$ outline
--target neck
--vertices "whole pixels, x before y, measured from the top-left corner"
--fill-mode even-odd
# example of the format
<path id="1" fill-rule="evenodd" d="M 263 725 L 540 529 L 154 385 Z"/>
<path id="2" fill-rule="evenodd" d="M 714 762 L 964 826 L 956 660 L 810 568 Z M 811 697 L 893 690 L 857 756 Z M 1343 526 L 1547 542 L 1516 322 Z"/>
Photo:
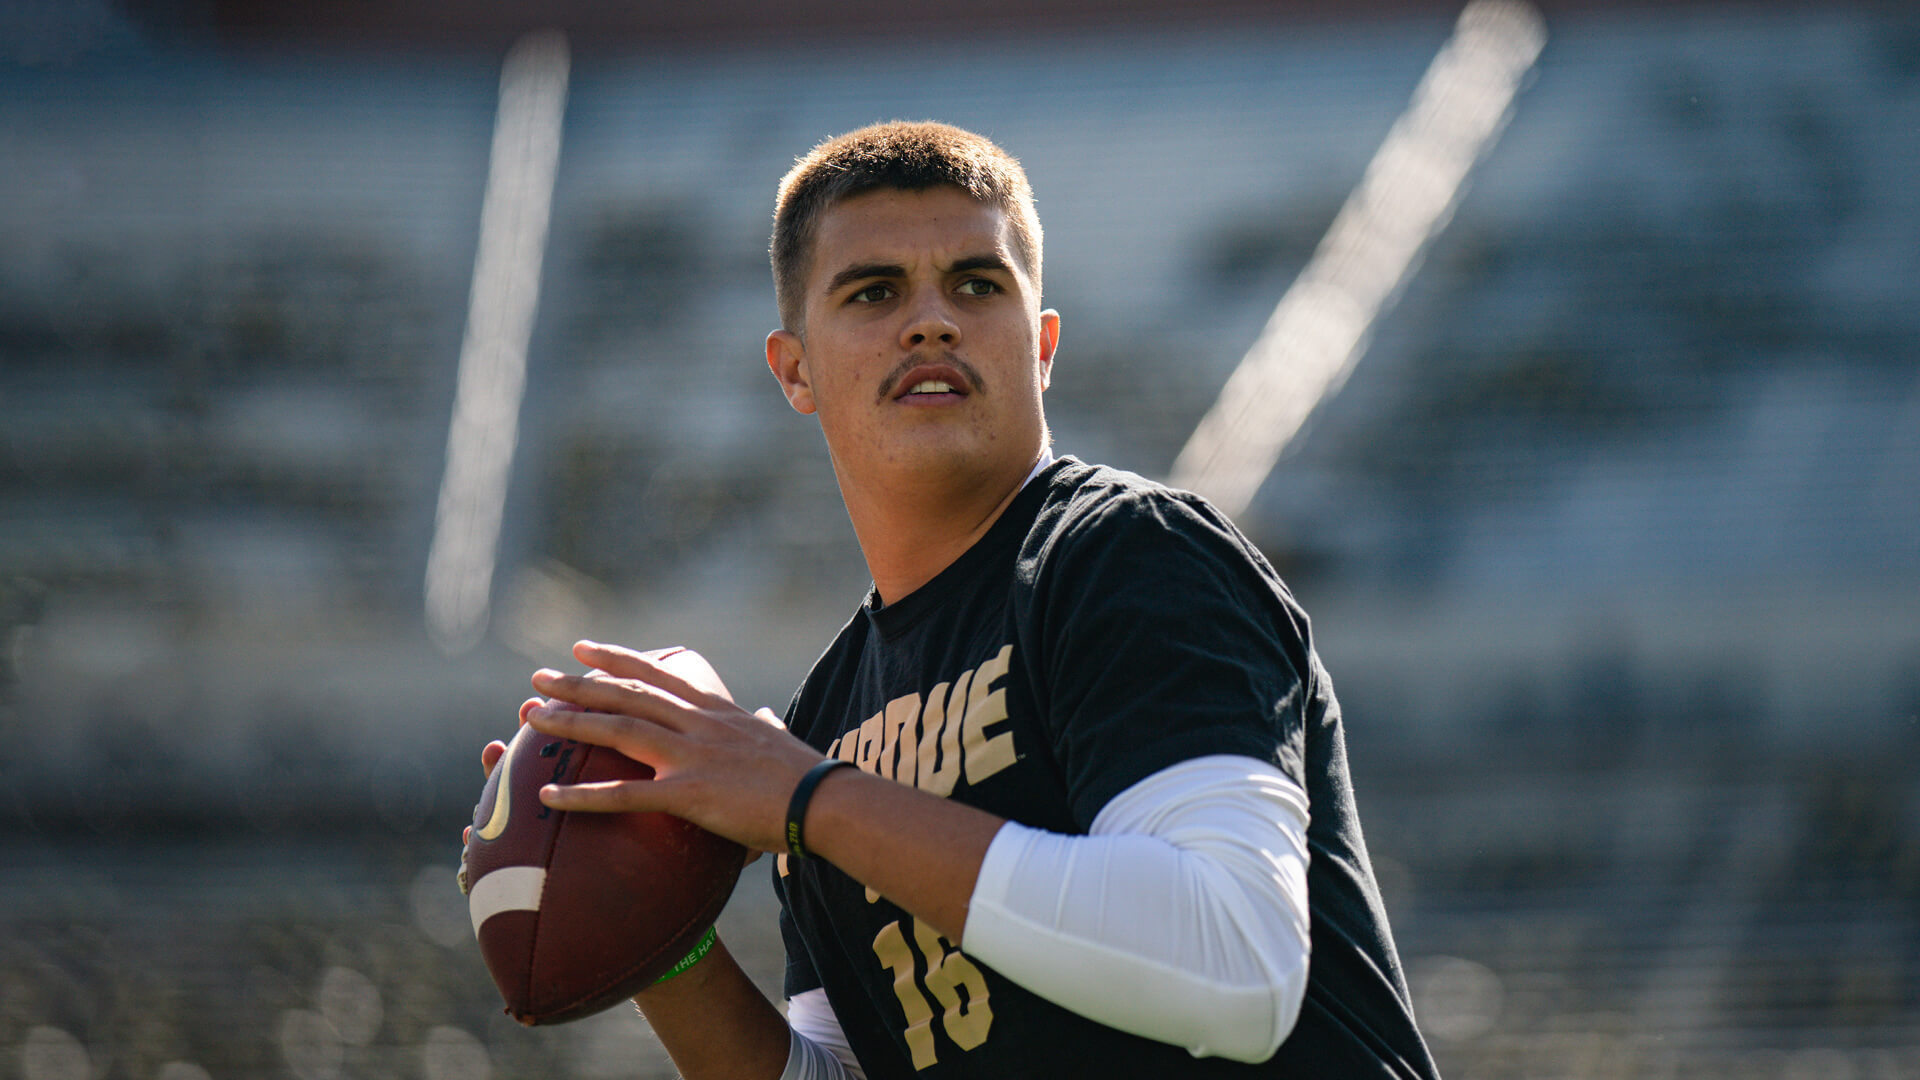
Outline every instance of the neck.
<path id="1" fill-rule="evenodd" d="M 892 604 L 926 584 L 973 546 L 993 525 L 1016 496 L 1039 457 L 1039 452 L 1019 466 L 976 475 L 928 477 L 924 474 L 854 481 L 836 468 L 849 515 L 881 602 Z"/>

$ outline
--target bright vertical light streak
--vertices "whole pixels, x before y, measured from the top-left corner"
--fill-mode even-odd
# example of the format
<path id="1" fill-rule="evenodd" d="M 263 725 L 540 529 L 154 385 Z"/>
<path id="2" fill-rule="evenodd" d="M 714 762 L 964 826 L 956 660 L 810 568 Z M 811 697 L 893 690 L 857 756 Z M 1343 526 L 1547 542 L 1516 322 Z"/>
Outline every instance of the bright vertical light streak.
<path id="1" fill-rule="evenodd" d="M 1510 115 L 1514 99 L 1545 43 L 1545 26 L 1537 10 L 1522 0 L 1475 0 L 1463 10 L 1454 33 L 1427 70 L 1406 112 L 1398 119 L 1315 252 L 1176 459 L 1169 482 L 1202 493 L 1232 517 L 1244 511 L 1285 448 L 1317 404 L 1339 388 L 1364 350 L 1373 324 L 1395 298 L 1429 240 L 1443 228 L 1470 169 L 1496 139 Z"/>
<path id="2" fill-rule="evenodd" d="M 486 630 L 492 581 L 525 377 L 525 361 L 537 303 L 568 84 L 569 54 L 565 36 L 553 30 L 528 34 L 513 45 L 503 64 L 497 113 L 446 456 L 425 577 L 425 611 L 429 633 L 447 653 L 465 652 L 479 642 Z"/>

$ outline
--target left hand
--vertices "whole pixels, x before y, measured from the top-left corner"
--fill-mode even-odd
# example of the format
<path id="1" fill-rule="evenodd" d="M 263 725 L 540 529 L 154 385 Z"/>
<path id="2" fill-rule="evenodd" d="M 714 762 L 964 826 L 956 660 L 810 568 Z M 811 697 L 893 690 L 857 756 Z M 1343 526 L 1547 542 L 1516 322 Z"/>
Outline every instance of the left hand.
<path id="1" fill-rule="evenodd" d="M 543 668 L 532 676 L 535 689 L 555 702 L 523 707 L 522 718 L 542 733 L 609 747 L 654 768 L 655 779 L 544 786 L 540 801 L 554 809 L 608 812 L 660 811 L 676 815 L 755 850 L 784 851 L 784 821 L 788 799 L 807 769 L 824 755 L 791 734 L 769 709 L 750 714 L 723 695 L 697 687 L 636 651 L 582 640 L 574 646 L 574 657 L 602 673 L 578 677 Z"/>

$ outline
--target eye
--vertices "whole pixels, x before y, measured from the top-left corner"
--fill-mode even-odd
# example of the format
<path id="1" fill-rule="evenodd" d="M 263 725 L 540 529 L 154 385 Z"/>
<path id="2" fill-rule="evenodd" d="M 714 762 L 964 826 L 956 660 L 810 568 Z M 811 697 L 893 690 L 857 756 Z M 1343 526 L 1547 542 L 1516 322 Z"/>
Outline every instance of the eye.
<path id="1" fill-rule="evenodd" d="M 891 288 L 883 284 L 874 284 L 862 288 L 854 293 L 849 297 L 851 302 L 860 303 L 876 303 L 889 298 L 893 295 Z"/>
<path id="2" fill-rule="evenodd" d="M 992 281 L 982 278 L 969 278 L 960 285 L 958 291 L 964 295 L 976 297 L 988 296 L 1000 291 L 1000 287 Z"/>

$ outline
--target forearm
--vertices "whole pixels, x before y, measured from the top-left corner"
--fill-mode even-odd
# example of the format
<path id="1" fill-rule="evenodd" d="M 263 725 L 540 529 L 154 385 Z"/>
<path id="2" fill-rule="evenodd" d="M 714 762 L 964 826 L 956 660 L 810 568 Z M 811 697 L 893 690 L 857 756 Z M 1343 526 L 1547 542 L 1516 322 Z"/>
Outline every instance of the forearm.
<path id="1" fill-rule="evenodd" d="M 804 818 L 805 845 L 809 851 L 916 916 L 951 941 L 959 945 L 981 861 L 1005 820 L 985 811 L 848 767 L 831 771 L 818 785 Z"/>
<path id="2" fill-rule="evenodd" d="M 686 1080 L 778 1080 L 786 1066 L 790 1049 L 790 1032 L 784 1019 L 741 969 L 722 942 L 717 942 L 709 954 L 687 971 L 638 994 L 634 1001 Z"/>

